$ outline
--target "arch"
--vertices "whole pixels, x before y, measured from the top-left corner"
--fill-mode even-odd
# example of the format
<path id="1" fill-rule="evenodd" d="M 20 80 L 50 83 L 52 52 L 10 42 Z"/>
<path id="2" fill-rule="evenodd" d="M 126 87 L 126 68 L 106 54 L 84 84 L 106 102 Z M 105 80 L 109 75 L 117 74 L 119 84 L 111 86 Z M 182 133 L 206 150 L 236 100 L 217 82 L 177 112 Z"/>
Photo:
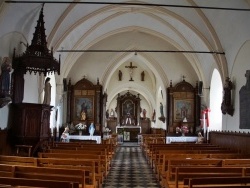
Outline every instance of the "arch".
<path id="1" fill-rule="evenodd" d="M 223 86 L 221 77 L 218 70 L 216 69 L 215 68 L 212 74 L 210 92 L 210 115 L 209 130 L 222 130 L 222 118 L 221 107 L 223 91 Z"/>

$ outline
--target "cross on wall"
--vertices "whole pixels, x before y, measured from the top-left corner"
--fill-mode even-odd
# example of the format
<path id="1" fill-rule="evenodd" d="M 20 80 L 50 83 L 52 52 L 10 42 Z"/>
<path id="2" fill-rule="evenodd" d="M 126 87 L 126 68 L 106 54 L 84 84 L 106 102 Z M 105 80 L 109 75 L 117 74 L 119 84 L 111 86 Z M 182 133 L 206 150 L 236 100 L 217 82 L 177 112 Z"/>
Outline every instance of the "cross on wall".
<path id="1" fill-rule="evenodd" d="M 130 80 L 128 81 L 134 81 L 132 77 L 133 75 L 133 69 L 136 68 L 137 68 L 137 66 L 133 66 L 131 61 L 129 66 L 125 66 L 125 68 L 129 68 Z"/>

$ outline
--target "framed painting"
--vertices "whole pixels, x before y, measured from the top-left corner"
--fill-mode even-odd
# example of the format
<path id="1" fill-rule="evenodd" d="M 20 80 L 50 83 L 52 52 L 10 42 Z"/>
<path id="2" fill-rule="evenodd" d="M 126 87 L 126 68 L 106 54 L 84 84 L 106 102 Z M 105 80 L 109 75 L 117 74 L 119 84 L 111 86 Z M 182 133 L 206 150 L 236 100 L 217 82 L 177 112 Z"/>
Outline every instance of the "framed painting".
<path id="1" fill-rule="evenodd" d="M 133 116 L 135 115 L 135 105 L 133 101 L 131 100 L 126 100 L 122 105 L 122 116 L 125 116 L 129 114 Z"/>
<path id="2" fill-rule="evenodd" d="M 86 119 L 88 120 L 92 120 L 94 117 L 94 97 L 90 96 L 78 96 L 74 98 L 74 110 L 73 114 L 74 120 L 85 120 L 83 119 L 82 118 L 82 113 L 84 113 Z"/>
<path id="3" fill-rule="evenodd" d="M 188 122 L 193 122 L 194 118 L 194 100 L 192 99 L 174 99 L 174 120 L 175 122 L 179 122 L 186 118 Z"/>

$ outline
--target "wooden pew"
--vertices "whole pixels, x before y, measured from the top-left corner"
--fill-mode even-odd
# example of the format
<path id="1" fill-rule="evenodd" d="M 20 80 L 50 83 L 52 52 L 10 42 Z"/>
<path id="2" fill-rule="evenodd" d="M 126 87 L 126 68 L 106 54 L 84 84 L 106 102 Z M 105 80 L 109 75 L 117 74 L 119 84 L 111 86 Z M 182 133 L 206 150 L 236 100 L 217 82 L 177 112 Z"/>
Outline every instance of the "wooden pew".
<path id="1" fill-rule="evenodd" d="M 14 177 L 14 166 L 8 165 L 0 165 L 0 177 Z"/>
<path id="2" fill-rule="evenodd" d="M 52 158 L 54 159 L 48 158 L 36 158 L 30 157 L 10 156 L 2 156 L 4 155 L 0 156 L 0 164 L 6 164 L 13 165 L 26 166 L 43 167 L 60 168 L 64 168 L 79 169 L 83 170 L 89 175 L 84 178 L 89 179 L 87 183 L 89 187 L 97 187 L 101 182 L 101 178 L 97 180 L 99 180 L 98 184 L 96 184 L 96 164 L 100 162 L 101 161 L 93 159 L 89 160 L 78 160 L 66 159 Z M 101 165 L 97 166 L 98 172 L 102 171 L 101 170 Z"/>
<path id="3" fill-rule="evenodd" d="M 188 166 L 192 167 L 195 166 L 212 167 L 210 166 L 219 167 L 250 167 L 250 159 L 231 159 L 226 157 L 239 157 L 238 154 L 234 154 L 237 156 L 226 154 L 220 154 L 219 153 L 217 158 L 216 156 L 217 154 L 211 154 L 213 158 L 204 158 L 196 159 L 196 156 L 193 157 L 189 155 L 190 158 L 186 159 L 184 154 L 184 158 L 182 159 L 177 156 L 169 156 L 167 155 L 165 156 L 161 167 L 158 168 L 157 176 L 159 180 L 165 182 L 167 177 L 171 178 L 175 172 L 175 168 L 178 167 L 184 166 Z M 199 154 L 197 155 L 201 155 L 203 154 Z M 250 176 L 250 171 L 249 174 Z"/>
<path id="4" fill-rule="evenodd" d="M 180 187 L 184 187 L 184 179 L 187 178 L 196 178 L 201 177 L 199 178 L 210 177 L 243 177 L 245 173 L 245 168 L 243 167 L 197 167 L 176 167 L 175 172 L 175 176 L 170 179 L 168 179 L 166 187 L 172 188 L 173 187 L 177 188 Z"/>
<path id="5" fill-rule="evenodd" d="M 227 159 L 223 160 L 222 164 L 223 166 L 232 167 L 237 166 L 250 167 L 250 159 Z"/>
<path id="6" fill-rule="evenodd" d="M 105 156 L 105 160 L 107 161 L 107 167 L 109 171 L 111 164 L 112 156 L 108 155 L 107 150 L 104 148 L 99 149 L 97 148 L 98 149 L 92 148 L 88 148 L 90 149 L 76 150 L 59 149 L 50 149 L 46 152 L 51 153 L 55 153 L 63 155 L 64 154 L 85 154 L 98 155 Z"/>
<path id="7" fill-rule="evenodd" d="M 250 177 L 210 177 L 206 178 L 192 178 L 188 179 L 188 188 L 211 188 L 224 188 L 228 187 L 233 188 L 238 188 L 242 187 L 247 188 L 245 187 L 250 187 Z"/>
<path id="8" fill-rule="evenodd" d="M 100 182 L 97 182 L 96 179 L 96 163 L 97 161 L 93 159 L 91 160 L 78 159 L 74 160 L 70 159 L 50 158 L 37 158 L 37 166 L 42 167 L 62 168 L 79 169 L 89 172 L 89 176 L 85 177 L 86 178 L 87 178 L 91 181 L 86 183 L 91 187 L 98 187 Z"/>
<path id="9" fill-rule="evenodd" d="M 83 170 L 78 169 L 62 168 L 44 167 L 40 167 L 20 166 L 12 166 L 14 169 L 14 176 L 12 177 L 19 178 L 33 179 L 52 180 L 73 182 L 77 182 L 82 188 L 87 187 L 87 184 L 86 184 L 89 180 L 84 177 L 88 174 Z"/>
<path id="10" fill-rule="evenodd" d="M 6 164 L 15 165 L 32 166 L 37 166 L 37 163 L 36 158 L 32 157 L 28 157 L 12 156 L 0 155 L 0 164 Z"/>
<path id="11" fill-rule="evenodd" d="M 34 187 L 40 187 L 53 188 L 57 187 L 64 188 L 79 188 L 79 185 L 76 183 L 64 181 L 46 180 L 33 179 L 17 178 L 4 177 L 0 177 L 0 184 L 6 185 L 17 186 Z"/>
<path id="12" fill-rule="evenodd" d="M 74 159 L 80 160 L 78 159 L 84 160 L 92 160 L 96 161 L 96 167 L 95 165 L 96 171 L 96 178 L 99 183 L 102 184 L 105 177 L 107 176 L 108 172 L 108 164 L 107 159 L 105 155 L 97 154 L 83 154 L 57 153 L 41 153 L 39 152 L 38 154 L 39 158 L 54 158 L 69 159 L 76 160 Z"/>
<path id="13" fill-rule="evenodd" d="M 74 169 L 66 168 L 65 169 L 61 168 L 62 169 L 56 168 L 36 167 L 26 166 L 10 165 L 0 164 L 0 177 L 10 177 L 21 178 L 36 179 L 40 179 L 47 180 L 45 179 L 52 180 L 57 180 L 59 181 L 63 179 L 65 181 L 74 182 L 78 182 L 83 187 L 85 187 L 85 171 L 83 170 Z"/>

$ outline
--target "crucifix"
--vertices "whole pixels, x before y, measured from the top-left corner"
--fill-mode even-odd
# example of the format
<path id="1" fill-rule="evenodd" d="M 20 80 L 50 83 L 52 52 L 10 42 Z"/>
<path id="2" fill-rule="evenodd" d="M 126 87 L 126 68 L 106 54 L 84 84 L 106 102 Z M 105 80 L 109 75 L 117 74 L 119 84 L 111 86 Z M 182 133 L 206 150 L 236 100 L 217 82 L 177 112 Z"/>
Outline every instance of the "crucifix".
<path id="1" fill-rule="evenodd" d="M 184 75 L 183 74 L 182 78 L 184 82 L 186 77 Z"/>
<path id="2" fill-rule="evenodd" d="M 137 66 L 133 66 L 131 61 L 129 66 L 125 66 L 125 68 L 129 68 L 130 69 L 129 72 L 130 76 L 130 80 L 128 81 L 134 81 L 132 77 L 134 67 L 135 68 L 137 68 Z"/>

